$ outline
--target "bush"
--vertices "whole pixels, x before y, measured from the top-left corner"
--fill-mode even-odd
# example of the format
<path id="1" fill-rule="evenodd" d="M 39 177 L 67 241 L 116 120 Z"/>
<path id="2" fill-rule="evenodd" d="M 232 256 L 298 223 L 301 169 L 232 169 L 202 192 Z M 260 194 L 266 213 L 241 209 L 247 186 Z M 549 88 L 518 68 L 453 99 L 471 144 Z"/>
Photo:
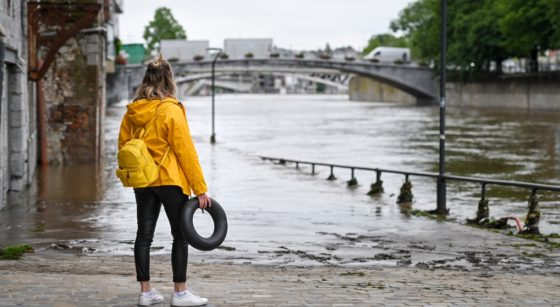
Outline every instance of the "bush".
<path id="1" fill-rule="evenodd" d="M 323 53 L 319 55 L 320 59 L 327 60 L 331 59 L 333 57 L 329 54 Z"/>
<path id="2" fill-rule="evenodd" d="M 345 60 L 348 61 L 354 61 L 356 58 L 353 56 L 345 56 Z"/>
<path id="3" fill-rule="evenodd" d="M 392 63 L 399 65 L 406 63 L 403 61 L 404 60 L 398 59 L 396 60 Z"/>
<path id="4" fill-rule="evenodd" d="M 254 57 L 253 53 L 249 52 L 245 54 L 245 58 L 250 59 L 252 59 Z"/>
<path id="5" fill-rule="evenodd" d="M 229 55 L 226 53 L 221 53 L 220 55 L 220 59 L 224 59 L 225 60 L 229 58 Z"/>
<path id="6" fill-rule="evenodd" d="M 198 54 L 194 56 L 193 59 L 195 61 L 200 61 L 204 59 L 204 57 L 205 56 L 201 55 Z"/>
<path id="7" fill-rule="evenodd" d="M 280 54 L 276 52 L 272 53 L 270 55 L 271 58 L 279 58 L 280 56 Z"/>
<path id="8" fill-rule="evenodd" d="M 33 252 L 33 248 L 30 245 L 26 244 L 22 244 L 18 245 L 10 246 L 0 249 L 0 259 L 5 260 L 15 260 L 20 259 L 23 254 Z"/>
<path id="9" fill-rule="evenodd" d="M 371 58 L 370 60 L 369 58 L 369 62 L 374 63 L 379 63 L 380 62 L 379 59 L 375 58 Z"/>
<path id="10" fill-rule="evenodd" d="M 295 55 L 295 57 L 299 59 L 303 59 L 305 56 L 303 52 L 301 52 Z"/>

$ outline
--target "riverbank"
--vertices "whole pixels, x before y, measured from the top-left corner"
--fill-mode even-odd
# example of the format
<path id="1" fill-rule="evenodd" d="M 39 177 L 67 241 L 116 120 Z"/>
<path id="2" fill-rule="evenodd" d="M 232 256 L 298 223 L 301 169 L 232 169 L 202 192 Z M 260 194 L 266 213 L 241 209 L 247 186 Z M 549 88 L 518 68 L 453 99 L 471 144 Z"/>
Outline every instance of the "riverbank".
<path id="1" fill-rule="evenodd" d="M 311 267 L 271 266 L 207 263 L 197 261 L 188 265 L 189 284 L 200 294 L 209 298 L 212 305 L 219 306 L 354 306 L 451 305 L 455 306 L 524 305 L 546 306 L 560 304 L 560 298 L 557 294 L 560 282 L 557 274 L 543 273 L 491 272 L 470 272 L 441 269 L 429 269 L 394 267 L 365 267 L 317 266 Z M 10 306 L 18 304 L 29 306 L 135 306 L 138 288 L 135 281 L 133 256 L 81 256 L 40 252 L 27 255 L 19 261 L 0 261 L 0 286 L 3 290 L 0 306 Z M 169 256 L 154 256 L 151 263 L 153 285 L 165 294 L 167 306 L 172 288 Z"/>

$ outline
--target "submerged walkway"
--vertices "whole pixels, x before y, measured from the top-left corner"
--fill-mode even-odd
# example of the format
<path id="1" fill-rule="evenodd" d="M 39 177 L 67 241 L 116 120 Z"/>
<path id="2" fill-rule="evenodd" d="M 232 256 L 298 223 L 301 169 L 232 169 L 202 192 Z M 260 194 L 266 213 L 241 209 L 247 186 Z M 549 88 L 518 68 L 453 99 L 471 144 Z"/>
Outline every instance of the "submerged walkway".
<path id="1" fill-rule="evenodd" d="M 288 267 L 230 264 L 214 264 L 198 262 L 189 264 L 188 273 L 189 282 L 198 293 L 209 298 L 212 306 L 422 306 L 506 306 L 519 305 L 548 306 L 560 304 L 560 279 L 558 274 L 502 272 L 470 272 L 439 269 L 432 270 L 407 267 L 344 267 L 336 266 Z M 2 291 L 0 306 L 135 306 L 137 298 L 137 286 L 133 273 L 135 265 L 131 256 L 78 256 L 67 254 L 40 253 L 27 255 L 20 261 L 0 261 L 0 287 Z M 168 256 L 153 256 L 151 265 L 153 285 L 163 292 L 168 307 L 172 285 L 169 279 L 171 272 Z"/>

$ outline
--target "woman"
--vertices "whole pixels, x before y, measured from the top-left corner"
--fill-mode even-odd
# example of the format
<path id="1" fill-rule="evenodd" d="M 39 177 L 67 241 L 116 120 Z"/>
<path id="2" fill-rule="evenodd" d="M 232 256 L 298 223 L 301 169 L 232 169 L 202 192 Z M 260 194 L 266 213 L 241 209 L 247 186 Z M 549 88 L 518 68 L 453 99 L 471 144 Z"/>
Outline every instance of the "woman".
<path id="1" fill-rule="evenodd" d="M 206 194 L 207 188 L 195 148 L 190 135 L 184 107 L 175 97 L 176 89 L 171 66 L 161 54 L 148 64 L 145 75 L 134 100 L 127 107 L 127 112 L 124 116 L 121 125 L 118 144 L 120 150 L 123 145 L 132 138 L 138 138 L 138 132 L 144 128 L 143 139 L 153 159 L 159 164 L 159 179 L 148 187 L 134 189 L 137 206 L 137 220 L 138 228 L 134 248 L 134 253 L 137 279 L 140 283 L 141 291 L 138 304 L 144 306 L 163 302 L 163 296 L 150 284 L 149 265 L 149 252 L 162 203 L 170 224 L 173 238 L 171 262 L 173 271 L 174 291 L 171 300 L 172 306 L 198 306 L 206 304 L 207 300 L 195 294 L 186 284 L 186 276 L 188 253 L 188 244 L 179 229 L 179 218 L 181 207 L 192 193 L 198 196 L 201 209 L 210 206 L 210 199 Z"/>

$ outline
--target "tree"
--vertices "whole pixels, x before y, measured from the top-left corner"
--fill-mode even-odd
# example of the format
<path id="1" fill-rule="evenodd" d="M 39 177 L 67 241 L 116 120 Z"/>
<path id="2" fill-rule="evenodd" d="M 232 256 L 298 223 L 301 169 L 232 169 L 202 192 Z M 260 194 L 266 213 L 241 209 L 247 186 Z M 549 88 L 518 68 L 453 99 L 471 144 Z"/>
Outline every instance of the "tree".
<path id="1" fill-rule="evenodd" d="M 184 29 L 173 16 L 170 9 L 165 7 L 160 7 L 155 12 L 154 19 L 150 21 L 148 25 L 145 28 L 143 38 L 145 39 L 148 53 L 152 54 L 154 50 L 159 50 L 161 40 L 166 39 L 186 39 L 187 37 Z"/>
<path id="2" fill-rule="evenodd" d="M 448 50 L 449 62 L 454 64 L 464 69 L 468 69 L 476 71 L 489 71 L 491 62 L 495 62 L 497 72 L 501 74 L 501 63 L 511 54 L 503 45 L 504 37 L 503 33 L 499 30 L 498 23 L 501 18 L 501 13 L 496 8 L 497 1 L 489 0 L 480 1 L 464 0 L 455 0 L 449 8 L 449 16 L 448 35 L 449 39 Z"/>
<path id="3" fill-rule="evenodd" d="M 439 14 L 439 0 L 420 0 L 410 4 L 399 13 L 399 18 L 391 22 L 390 27 L 393 32 L 402 32 L 409 42 L 412 52 L 418 60 L 425 61 L 435 60 L 439 54 L 439 25 L 440 21 Z"/>
<path id="4" fill-rule="evenodd" d="M 448 62 L 461 70 L 478 71 L 490 71 L 492 62 L 496 63 L 496 71 L 500 74 L 502 61 L 510 57 L 527 57 L 531 59 L 530 71 L 537 71 L 538 67 L 537 62 L 538 53 L 548 49 L 560 48 L 560 0 L 454 0 L 448 2 Z M 434 60 L 438 64 L 440 41 L 440 0 L 417 0 L 407 6 L 391 24 L 391 29 L 395 32 L 401 32 L 408 39 L 413 53 L 417 59 L 424 61 Z"/>
<path id="5" fill-rule="evenodd" d="M 538 55 L 545 50 L 551 48 L 559 47 L 560 43 L 556 40 L 559 36 L 558 32 L 560 31 L 556 26 L 558 25 L 558 16 L 560 5 L 558 5 L 558 0 L 500 0 L 498 8 L 503 15 L 499 22 L 500 31 L 504 34 L 504 38 L 503 45 L 515 55 L 529 58 L 529 71 L 534 72 L 538 71 Z"/>
<path id="6" fill-rule="evenodd" d="M 397 37 L 391 34 L 385 33 L 387 34 L 381 34 L 372 36 L 369 40 L 368 44 L 362 51 L 362 55 L 368 55 L 371 51 L 380 46 L 393 47 L 400 47 L 405 48 L 409 47 L 409 43 L 406 37 Z"/>

